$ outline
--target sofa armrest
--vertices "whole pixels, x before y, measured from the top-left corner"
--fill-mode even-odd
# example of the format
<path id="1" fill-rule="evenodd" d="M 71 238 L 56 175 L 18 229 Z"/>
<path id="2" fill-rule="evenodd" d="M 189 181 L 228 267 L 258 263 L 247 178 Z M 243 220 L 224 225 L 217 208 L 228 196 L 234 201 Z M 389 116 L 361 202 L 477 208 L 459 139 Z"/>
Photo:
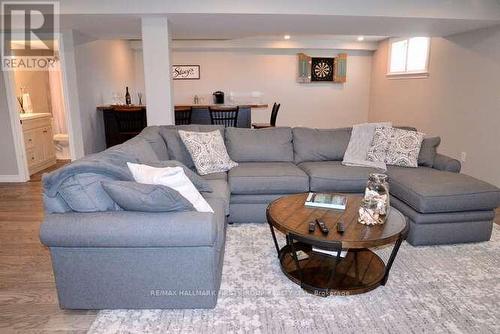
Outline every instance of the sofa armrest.
<path id="1" fill-rule="evenodd" d="M 160 212 L 156 213 L 150 212 L 115 211 L 87 213 L 67 213 L 47 214 L 40 230 L 40 239 L 45 246 L 54 247 L 126 247 L 139 247 L 143 248 L 154 247 L 178 247 L 201 246 L 211 246 L 215 244 L 219 232 L 225 228 L 217 216 L 221 208 L 212 213 L 191 211 L 187 212 Z"/>
<path id="2" fill-rule="evenodd" d="M 437 153 L 435 159 L 434 158 L 433 168 L 435 169 L 452 172 L 459 173 L 461 169 L 461 162 L 456 159 Z"/>

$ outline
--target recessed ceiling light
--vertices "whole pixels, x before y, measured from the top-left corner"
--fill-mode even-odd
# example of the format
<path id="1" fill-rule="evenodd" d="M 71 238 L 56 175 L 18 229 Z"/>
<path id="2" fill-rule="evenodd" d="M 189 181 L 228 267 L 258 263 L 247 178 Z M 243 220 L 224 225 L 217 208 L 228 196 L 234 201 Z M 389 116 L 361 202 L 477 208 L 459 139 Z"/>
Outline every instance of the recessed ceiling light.
<path id="1" fill-rule="evenodd" d="M 364 41 L 364 36 L 358 36 L 357 39 L 357 41 Z"/>
<path id="2" fill-rule="evenodd" d="M 292 37 L 289 35 L 284 35 L 284 37 L 282 37 L 286 40 L 288 40 Z"/>

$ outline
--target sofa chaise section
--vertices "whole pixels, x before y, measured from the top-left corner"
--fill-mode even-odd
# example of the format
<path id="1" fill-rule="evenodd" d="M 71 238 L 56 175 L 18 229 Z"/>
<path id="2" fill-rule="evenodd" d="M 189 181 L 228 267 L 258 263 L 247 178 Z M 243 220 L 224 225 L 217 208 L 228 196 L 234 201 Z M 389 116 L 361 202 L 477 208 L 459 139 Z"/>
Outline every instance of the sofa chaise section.
<path id="1" fill-rule="evenodd" d="M 486 241 L 490 239 L 495 214 L 494 210 L 500 203 L 500 190 L 496 187 L 467 175 L 448 171 L 457 169 L 449 165 L 440 170 L 426 167 L 413 168 L 389 167 L 388 171 L 392 200 L 391 205 L 398 209 L 408 218 L 410 225 L 408 240 L 412 245 L 439 244 Z"/>

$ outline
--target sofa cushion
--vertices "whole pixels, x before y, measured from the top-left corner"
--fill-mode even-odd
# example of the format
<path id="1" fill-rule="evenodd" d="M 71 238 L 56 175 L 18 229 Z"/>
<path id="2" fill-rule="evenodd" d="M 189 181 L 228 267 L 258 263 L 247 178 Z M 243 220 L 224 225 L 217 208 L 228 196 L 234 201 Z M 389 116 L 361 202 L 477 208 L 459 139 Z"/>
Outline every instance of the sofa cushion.
<path id="1" fill-rule="evenodd" d="M 227 216 L 229 214 L 229 210 L 230 198 L 231 194 L 228 182 L 223 179 L 211 179 L 206 181 L 214 191 L 210 192 L 201 192 L 202 196 L 206 199 L 217 199 L 221 200 L 224 204 L 224 210 Z"/>
<path id="2" fill-rule="evenodd" d="M 142 138 L 148 142 L 158 157 L 159 160 L 169 160 L 169 158 L 165 141 L 159 132 L 160 128 L 159 126 L 148 126 L 142 130 L 142 131 L 138 136 Z"/>
<path id="3" fill-rule="evenodd" d="M 193 168 L 195 166 L 190 154 L 186 148 L 179 135 L 177 130 L 193 131 L 204 132 L 208 132 L 216 130 L 220 131 L 222 136 L 224 137 L 224 127 L 216 125 L 181 125 L 177 126 L 160 126 L 159 132 L 165 141 L 166 142 L 167 150 L 170 159 L 180 161 L 189 168 Z"/>
<path id="4" fill-rule="evenodd" d="M 380 170 L 373 168 L 346 166 L 342 165 L 340 161 L 319 161 L 315 162 L 304 162 L 299 164 L 299 167 L 303 169 L 310 177 L 310 187 L 311 191 L 359 192 L 364 192 L 369 174 L 372 173 L 380 172 Z"/>
<path id="5" fill-rule="evenodd" d="M 199 176 L 205 180 L 223 180 L 227 181 L 228 173 L 226 172 L 219 172 L 217 173 L 212 173 L 204 175 L 201 175 Z"/>
<path id="6" fill-rule="evenodd" d="M 304 192 L 309 190 L 308 176 L 299 168 L 291 162 L 244 162 L 230 171 L 228 176 L 231 192 L 233 194 L 287 194 L 291 193 Z"/>
<path id="7" fill-rule="evenodd" d="M 140 161 L 154 161 L 159 160 L 159 158 L 148 141 L 141 137 L 135 137 L 127 141 L 122 144 L 115 146 L 103 152 L 104 153 L 117 153 L 119 152 L 130 156 L 135 158 Z"/>
<path id="8" fill-rule="evenodd" d="M 276 127 L 278 128 L 256 129 L 232 128 L 226 128 L 226 144 L 229 154 L 234 161 L 241 162 L 260 162 L 269 161 L 274 162 L 283 161 L 287 162 L 293 160 L 292 129 L 285 127 Z"/>
<path id="9" fill-rule="evenodd" d="M 427 137 L 423 139 L 418 157 L 418 165 L 420 166 L 433 167 L 434 161 L 437 154 L 437 148 L 441 141 L 441 137 Z"/>
<path id="10" fill-rule="evenodd" d="M 122 209 L 130 211 L 155 212 L 184 211 L 194 211 L 192 204 L 177 191 L 169 187 L 158 185 L 153 185 L 127 181 L 112 181 L 110 182 L 102 182 L 102 186 L 106 192 Z"/>
<path id="11" fill-rule="evenodd" d="M 422 213 L 455 212 L 486 210 L 490 210 L 496 208 L 500 203 L 500 189 L 494 186 L 464 174 L 455 173 L 437 170 L 432 168 L 424 167 L 415 168 L 389 167 L 388 171 L 391 194 L 411 207 L 416 211 Z"/>
<path id="12" fill-rule="evenodd" d="M 297 163 L 308 161 L 330 161 L 342 160 L 345 152 L 349 143 L 352 128 L 326 129 L 299 128 L 293 128 L 293 137 L 294 161 Z"/>

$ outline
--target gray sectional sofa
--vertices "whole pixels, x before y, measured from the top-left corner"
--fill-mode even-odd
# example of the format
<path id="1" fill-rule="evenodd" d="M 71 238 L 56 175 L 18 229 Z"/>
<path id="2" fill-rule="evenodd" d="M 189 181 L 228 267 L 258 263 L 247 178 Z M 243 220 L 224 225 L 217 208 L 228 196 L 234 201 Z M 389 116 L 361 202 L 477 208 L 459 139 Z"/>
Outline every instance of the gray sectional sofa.
<path id="1" fill-rule="evenodd" d="M 121 145 L 82 159 L 44 177 L 44 199 L 46 214 L 40 233 L 41 241 L 50 248 L 61 308 L 78 309 L 126 308 L 209 308 L 215 306 L 220 285 L 227 223 L 265 222 L 265 209 L 271 201 L 286 194 L 313 191 L 362 193 L 369 175 L 375 169 L 343 166 L 341 162 L 350 138 L 350 128 L 324 130 L 301 128 L 276 128 L 256 130 L 200 125 L 183 126 L 149 126 L 138 136 Z M 406 216 L 410 226 L 408 241 L 413 245 L 442 244 L 485 241 L 490 239 L 495 208 L 500 204 L 500 190 L 494 186 L 460 173 L 460 162 L 437 153 L 439 138 L 426 140 L 420 156 L 418 168 L 388 167 L 393 206 Z M 214 213 L 186 212 L 133 212 L 121 210 L 102 189 L 101 182 L 109 180 L 131 180 L 126 168 L 126 161 L 143 162 L 177 160 L 194 169 L 193 161 L 176 132 L 180 128 L 193 131 L 211 131 L 218 129 L 224 135 L 229 155 L 240 164 L 227 173 L 219 173 L 203 176 L 213 190 L 202 194 L 214 209 Z"/>

